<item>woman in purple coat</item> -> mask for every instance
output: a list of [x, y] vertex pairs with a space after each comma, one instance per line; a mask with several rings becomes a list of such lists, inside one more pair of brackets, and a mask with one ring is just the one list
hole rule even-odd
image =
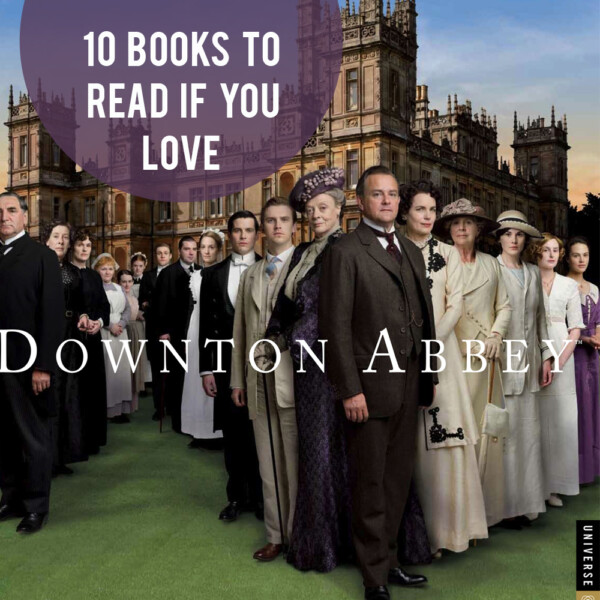
[[304, 340], [313, 353], [322, 361], [323, 349], [319, 343], [318, 304], [321, 266], [324, 253], [341, 237], [340, 217], [345, 201], [343, 190], [344, 172], [336, 167], [310, 173], [300, 179], [290, 194], [290, 204], [298, 211], [306, 214], [311, 229], [315, 236], [313, 242], [300, 244], [294, 252], [286, 279], [283, 285], [267, 331], [267, 336], [276, 339], [280, 348], [289, 348], [295, 364], [294, 383], [299, 446], [298, 469], [298, 489], [293, 528], [287, 560], [297, 568], [303, 570], [330, 571], [351, 555], [350, 501], [342, 411], [329, 381], [305, 348], [301, 348], [295, 340]]
[[600, 348], [600, 304], [598, 287], [583, 278], [589, 264], [589, 244], [584, 237], [574, 237], [569, 240], [566, 246], [566, 260], [569, 270], [568, 277], [574, 280], [578, 283], [582, 307], [582, 312], [585, 329], [581, 331], [580, 342], [574, 350], [577, 398], [578, 404], [579, 444], [579, 484], [592, 483], [600, 474], [600, 394], [599, 389], [600, 367], [598, 352]]

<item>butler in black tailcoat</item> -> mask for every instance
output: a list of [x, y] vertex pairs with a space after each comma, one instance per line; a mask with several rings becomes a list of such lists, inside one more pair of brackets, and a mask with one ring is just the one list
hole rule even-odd
[[[51, 434], [51, 417], [56, 414], [55, 396], [50, 390], [52, 375], [57, 372], [56, 351], [62, 340], [65, 312], [61, 274], [56, 254], [46, 247], [32, 240], [24, 230], [26, 219], [27, 204], [14, 193], [0, 194], [0, 298], [0, 330], [14, 329], [28, 332], [37, 344], [37, 356], [29, 368], [21, 373], [0, 373], [0, 486], [2, 493], [0, 504], [0, 521], [19, 516], [24, 516], [16, 530], [25, 533], [33, 533], [43, 526], [48, 512], [53, 452]], [[7, 335], [6, 356], [7, 367], [13, 370], [25, 367], [30, 357], [30, 347], [24, 336], [12, 333]]]
[[200, 371], [203, 376], [203, 387], [208, 395], [215, 398], [214, 429], [223, 431], [225, 463], [228, 474], [227, 492], [228, 504], [221, 512], [219, 518], [226, 521], [234, 521], [243, 509], [255, 510], [258, 518], [262, 517], [262, 484], [259, 473], [252, 423], [249, 419], [247, 407], [236, 407], [231, 399], [230, 382], [232, 347], [227, 343], [222, 343], [222, 373], [217, 372], [217, 343], [205, 344], [208, 339], [233, 339], [234, 308], [241, 276], [244, 271], [262, 257], [253, 252], [259, 225], [254, 214], [248, 211], [239, 211], [231, 216], [228, 222], [228, 229], [232, 252], [225, 260], [204, 270], [200, 298]]
[[156, 285], [160, 272], [168, 266], [172, 258], [171, 247], [165, 243], [159, 243], [155, 249], [155, 254], [157, 266], [144, 273], [139, 290], [139, 305], [144, 314], [147, 355], [151, 365], [154, 408], [153, 420], [159, 420], [160, 398], [162, 391], [162, 378], [161, 374], [162, 346], [159, 341], [157, 310], [154, 305]]
[[[185, 341], [190, 318], [193, 308], [193, 300], [189, 284], [189, 279], [193, 271], [202, 269], [195, 261], [197, 254], [197, 242], [192, 236], [184, 236], [179, 243], [179, 261], [162, 270], [157, 280], [153, 310], [156, 309], [157, 321], [157, 331], [160, 340], [168, 340], [181, 358], [187, 357]], [[169, 371], [166, 381], [166, 390], [165, 397], [167, 409], [171, 416], [172, 430], [181, 433], [181, 403], [185, 374], [185, 370], [172, 354], [168, 353], [167, 367]], [[161, 344], [160, 353], [161, 370], [163, 359], [163, 344]]]

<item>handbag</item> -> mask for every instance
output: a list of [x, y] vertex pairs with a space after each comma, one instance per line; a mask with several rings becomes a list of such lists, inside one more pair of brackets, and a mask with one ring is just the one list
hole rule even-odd
[[499, 407], [492, 403], [492, 398], [495, 368], [495, 360], [491, 365], [490, 380], [488, 386], [488, 392], [487, 401], [482, 418], [482, 433], [493, 438], [501, 438], [507, 436], [509, 427], [509, 415], [507, 409]]

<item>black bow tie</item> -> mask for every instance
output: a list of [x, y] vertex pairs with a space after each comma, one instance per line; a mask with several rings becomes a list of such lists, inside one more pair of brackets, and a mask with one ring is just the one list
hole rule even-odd
[[143, 278], [134, 278], [133, 283], [136, 284], [140, 284], [142, 279]]

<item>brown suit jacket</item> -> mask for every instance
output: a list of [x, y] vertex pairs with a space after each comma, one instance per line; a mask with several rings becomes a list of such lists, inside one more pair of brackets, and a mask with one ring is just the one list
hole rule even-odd
[[[364, 373], [371, 363], [382, 330], [387, 329], [400, 368], [405, 371], [409, 360], [416, 360], [411, 352], [409, 317], [405, 308], [400, 265], [383, 248], [374, 232], [362, 222], [353, 233], [343, 237], [331, 247], [324, 260], [320, 286], [319, 312], [320, 338], [326, 340], [326, 372], [341, 400], [364, 392], [370, 417], [386, 417], [395, 413], [404, 403], [405, 373], [389, 373], [392, 366], [389, 357], [376, 357], [371, 368], [377, 373]], [[420, 302], [423, 319], [422, 339], [435, 339], [435, 328], [430, 292], [426, 279], [425, 266], [421, 251], [396, 231], [404, 260], [408, 262], [418, 289], [418, 298], [408, 298], [411, 303]], [[421, 373], [419, 385], [420, 393], [419, 404], [429, 406], [433, 399], [433, 385], [438, 382], [435, 374]], [[423, 371], [425, 354], [421, 340], [414, 340], [415, 345], [421, 352], [418, 360]], [[379, 353], [387, 351], [382, 341], [378, 349]]]

